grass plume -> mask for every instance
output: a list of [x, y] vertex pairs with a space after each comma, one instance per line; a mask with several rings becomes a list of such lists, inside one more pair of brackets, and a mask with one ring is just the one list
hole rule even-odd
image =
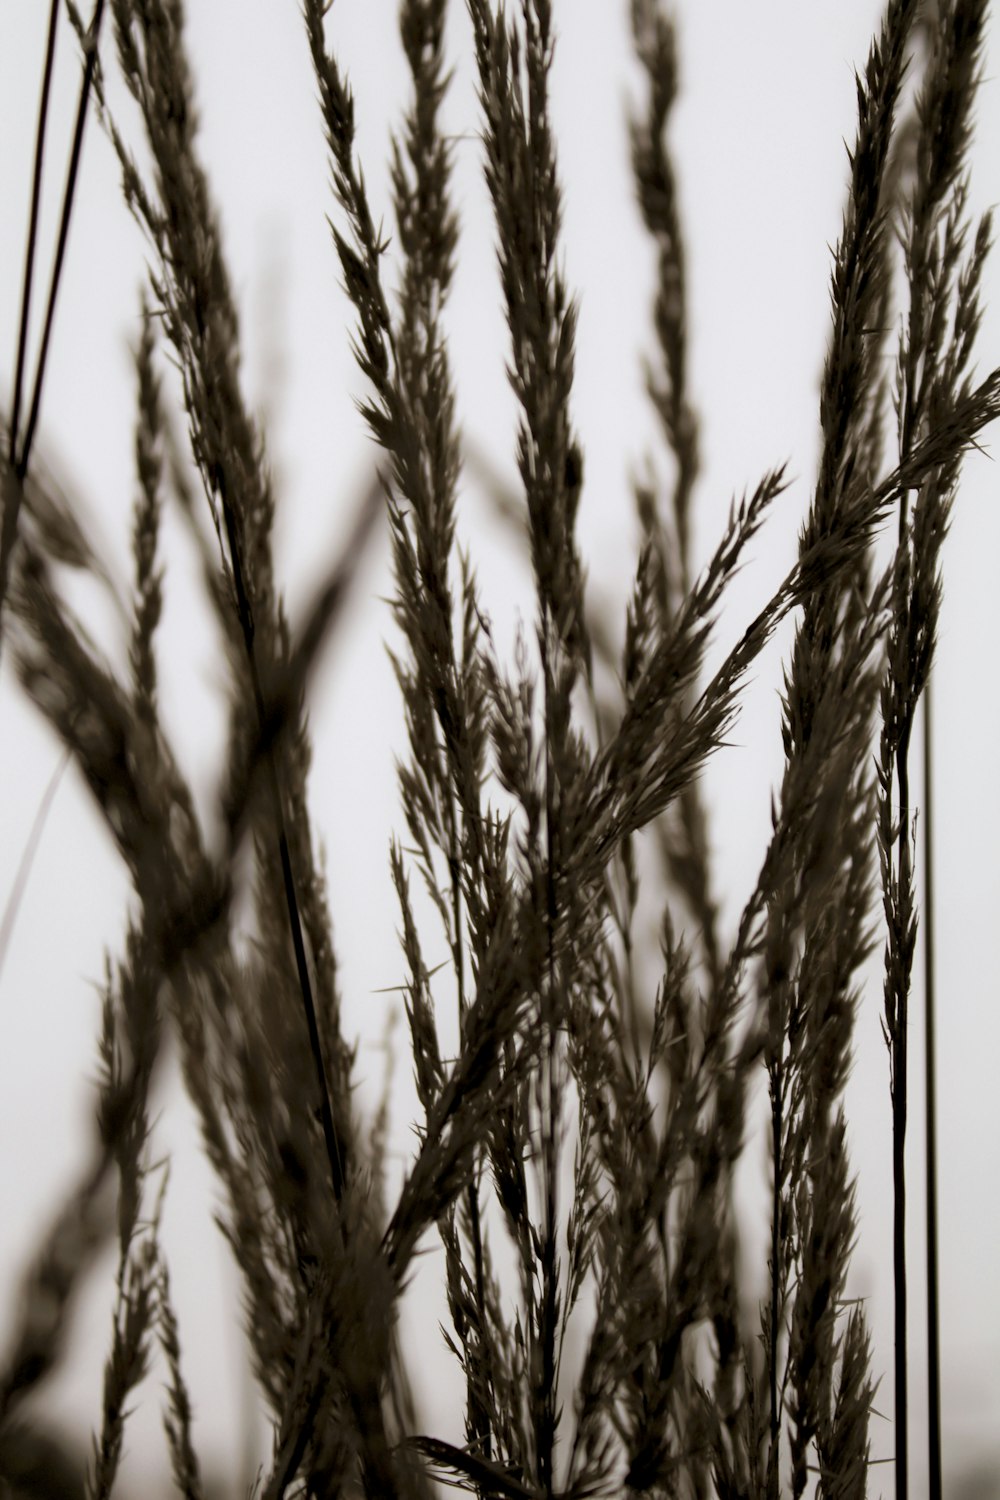
[[[1000, 413], [1000, 371], [972, 382], [991, 220], [969, 223], [968, 156], [986, 13], [983, 0], [888, 0], [856, 86], [857, 117], [841, 231], [832, 253], [829, 342], [819, 390], [819, 463], [794, 561], [772, 596], [742, 628], [731, 620], [732, 585], [790, 485], [780, 461], [734, 502], [702, 569], [690, 543], [701, 472], [700, 419], [690, 387], [686, 246], [669, 126], [679, 87], [680, 37], [662, 0], [631, 0], [626, 8], [643, 90], [628, 122], [635, 191], [656, 274], [646, 386], [660, 446], [633, 491], [639, 540], [620, 637], [594, 610], [576, 524], [588, 468], [574, 397], [577, 303], [565, 271], [562, 174], [551, 101], [557, 13], [548, 0], [467, 0], [466, 20], [516, 415], [517, 504], [529, 550], [535, 618], [505, 658], [457, 524], [465, 449], [448, 321], [462, 228], [444, 111], [450, 80], [446, 0], [401, 0], [398, 19], [409, 94], [390, 146], [389, 205], [373, 203], [359, 156], [354, 100], [339, 50], [336, 5], [302, 0], [300, 17], [331, 174], [331, 267], [351, 303], [360, 408], [382, 467], [295, 638], [274, 559], [278, 490], [243, 382], [240, 322], [201, 140], [181, 0], [108, 0], [111, 46], [68, 5], [84, 51], [83, 109], [91, 91], [149, 255], [135, 358], [133, 574], [123, 590], [31, 450], [52, 311], [27, 422], [21, 414], [37, 210], [31, 212], [12, 418], [3, 430], [0, 626], [25, 690], [76, 762], [135, 888], [123, 955], [106, 963], [93, 1156], [26, 1273], [19, 1324], [0, 1364], [0, 1480], [24, 1404], [61, 1360], [71, 1302], [103, 1242], [117, 1245], [111, 1337], [85, 1492], [110, 1496], [119, 1471], [129, 1402], [155, 1359], [166, 1371], [164, 1431], [174, 1487], [192, 1500], [206, 1494], [154, 1181], [152, 1098], [164, 1049], [174, 1045], [222, 1200], [219, 1222], [241, 1277], [247, 1358], [273, 1429], [260, 1494], [428, 1497], [441, 1480], [487, 1500], [628, 1496], [854, 1500], [869, 1493], [876, 1368], [863, 1306], [849, 1294], [859, 1223], [844, 1096], [868, 956], [882, 947], [895, 1190], [895, 1494], [908, 1496], [906, 1187], [907, 1031], [917, 922], [910, 746], [931, 667], [942, 594], [941, 552], [966, 452]], [[396, 763], [404, 836], [392, 840], [387, 872], [398, 908], [403, 1002], [420, 1116], [401, 1183], [388, 1172], [386, 1111], [361, 1119], [327, 893], [308, 801], [311, 747], [306, 690], [342, 620], [352, 575], [383, 509], [392, 540], [394, 666], [407, 732]], [[214, 842], [204, 827], [161, 708], [162, 518], [172, 506], [197, 539], [205, 592], [226, 648], [226, 730]], [[783, 621], [792, 624], [779, 710], [783, 760], [767, 843], [731, 934], [723, 926], [702, 769], [733, 733], [749, 673]], [[420, 1431], [399, 1308], [429, 1236], [442, 1246], [447, 1348], [462, 1372], [461, 1440]], [[770, 1173], [765, 1292], [750, 1323], [735, 1185], [758, 1081], [766, 1082]], [[124, 630], [123, 665], [104, 658], [61, 588], [61, 567], [88, 573], [112, 596]], [[125, 82], [144, 139], [131, 142], [111, 107], [110, 68]], [[654, 950], [639, 919], [641, 885], [657, 907]], [[895, 319], [901, 322], [894, 391], [882, 374]], [[889, 523], [896, 545], [886, 568], [874, 543]], [[443, 936], [449, 984], [427, 962]], [[931, 1471], [940, 1473], [940, 1436], [932, 1410]], [[59, 238], [65, 245], [81, 124]]]

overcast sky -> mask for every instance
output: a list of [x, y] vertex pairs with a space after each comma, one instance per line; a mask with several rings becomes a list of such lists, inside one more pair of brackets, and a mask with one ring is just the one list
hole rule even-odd
[[[701, 0], [678, 6], [683, 95], [671, 130], [689, 243], [692, 384], [703, 422], [704, 470], [697, 497], [696, 556], [709, 554], [732, 498], [784, 459], [795, 480], [734, 591], [717, 649], [733, 641], [788, 567], [816, 465], [818, 382], [829, 324], [830, 247], [839, 233], [855, 88], [879, 8], [872, 0]], [[363, 394], [326, 219], [335, 209], [298, 4], [199, 0], [188, 23], [202, 137], [243, 322], [245, 388], [265, 421], [280, 507], [275, 543], [293, 621], [345, 531], [375, 459], [353, 402]], [[945, 555], [946, 585], [937, 673], [943, 1377], [948, 1464], [989, 1456], [1000, 1474], [1000, 1299], [996, 1291], [1000, 1114], [995, 1080], [1000, 1028], [995, 959], [998, 843], [996, 645], [1000, 620], [998, 483], [991, 459], [970, 457]], [[634, 540], [629, 484], [652, 438], [638, 355], [649, 348], [653, 261], [639, 234], [629, 177], [624, 110], [638, 83], [628, 52], [626, 0], [554, 0], [559, 39], [552, 93], [566, 203], [563, 266], [581, 305], [574, 412], [587, 458], [579, 534], [594, 597], [621, 616]], [[0, 978], [0, 1279], [5, 1289], [87, 1150], [99, 979], [120, 938], [128, 884], [74, 772], [60, 780]], [[348, 1027], [359, 1035], [359, 1106], [371, 1105], [383, 1074], [378, 1042], [401, 970], [386, 850], [396, 820], [393, 753], [402, 747], [396, 690], [387, 658], [388, 547], [382, 534], [357, 581], [352, 619], [338, 637], [315, 698], [314, 818], [324, 839]], [[114, 568], [127, 578], [131, 463], [132, 365], [145, 247], [121, 202], [114, 154], [91, 119], [35, 453], [84, 501]], [[451, 314], [459, 399], [469, 458], [458, 533], [473, 555], [498, 643], [511, 643], [516, 618], [533, 618], [524, 556], [484, 505], [475, 462], [514, 481], [511, 396], [464, 5], [453, 5], [450, 49], [457, 71], [448, 106], [464, 231]], [[166, 1226], [202, 1448], [226, 1462], [239, 1444], [239, 1340], [219, 1309], [234, 1297], [222, 1247], [207, 1225], [214, 1199], [187, 1111], [166, 1092], [157, 1141], [175, 1150]], [[891, 1416], [891, 1180], [888, 1085], [877, 965], [860, 1019], [849, 1109], [862, 1219], [852, 1292], [871, 1297], [881, 1412]], [[8, 411], [46, 9], [39, 0], [3, 0], [0, 27], [0, 398]], [[720, 896], [730, 928], [758, 871], [778, 769], [780, 649], [760, 665], [735, 742], [706, 775]], [[222, 671], [183, 535], [169, 518], [162, 704], [200, 797], [208, 807], [219, 763]], [[372, 202], [390, 225], [386, 144], [406, 86], [391, 0], [336, 0], [328, 30], [356, 90], [360, 153]], [[0, 671], [0, 910], [61, 752], [14, 686], [7, 652]], [[51, 1410], [82, 1434], [97, 1415], [96, 1387], [108, 1333], [107, 1279], [81, 1306], [79, 1343]], [[80, 70], [74, 40], [65, 24], [59, 34], [41, 244], [51, 247]], [[921, 1472], [921, 1046], [914, 1026], [911, 1149], [914, 1467]], [[991, 23], [971, 202], [977, 212], [1000, 197], [1000, 25]], [[131, 1442], [130, 1475], [163, 1468], [155, 1391]], [[458, 1438], [448, 1372], [427, 1391], [428, 1428]], [[396, 1143], [408, 1152], [411, 1093], [403, 1031], [398, 1030]], [[980, 334], [980, 375], [1000, 362], [1000, 298]], [[98, 639], [118, 651], [112, 622], [89, 596], [80, 599]], [[748, 1201], [765, 1181], [764, 1143], [747, 1144]], [[875, 1420], [873, 1454], [892, 1453], [891, 1427]], [[433, 1338], [439, 1306], [413, 1325]]]

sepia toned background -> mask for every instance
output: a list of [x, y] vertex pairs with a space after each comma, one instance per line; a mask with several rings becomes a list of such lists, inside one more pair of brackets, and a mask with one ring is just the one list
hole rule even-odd
[[[692, 386], [702, 417], [703, 471], [696, 499], [695, 558], [707, 556], [732, 498], [785, 458], [793, 479], [732, 595], [716, 651], [731, 643], [789, 566], [816, 463], [819, 377], [829, 323], [830, 247], [838, 236], [855, 103], [853, 68], [862, 65], [880, 8], [869, 0], [700, 0], [677, 4], [683, 89], [671, 132], [688, 239]], [[336, 216], [303, 28], [295, 2], [191, 0], [188, 30], [207, 165], [243, 321], [245, 386], [262, 417], [279, 503], [276, 556], [293, 624], [337, 549], [378, 462], [354, 403], [362, 395], [326, 215]], [[945, 554], [945, 599], [936, 677], [940, 1037], [942, 1336], [947, 1493], [1000, 1496], [1000, 1301], [994, 1268], [1000, 1243], [1000, 1159], [997, 793], [1000, 482], [989, 454], [971, 454]], [[99, 983], [122, 934], [129, 885], [85, 791], [15, 684], [6, 652], [0, 670], [0, 913], [5, 907], [47, 791], [58, 777], [0, 972], [0, 1339], [16, 1301], [18, 1271], [84, 1158], [89, 1139]], [[630, 487], [656, 437], [643, 392], [641, 353], [651, 345], [652, 252], [641, 236], [629, 175], [626, 110], [639, 85], [629, 54], [626, 0], [555, 0], [558, 43], [553, 102], [565, 195], [563, 264], [580, 303], [575, 415], [586, 453], [579, 536], [593, 602], [620, 628], [635, 537]], [[384, 1041], [402, 974], [388, 864], [388, 834], [397, 825], [393, 758], [402, 723], [385, 642], [390, 640], [388, 542], [381, 532], [355, 582], [351, 612], [324, 659], [314, 695], [313, 823], [323, 834], [348, 1033], [358, 1035], [357, 1110], [372, 1111], [388, 1065]], [[115, 576], [128, 581], [132, 456], [132, 365], [146, 248], [122, 203], [113, 151], [90, 119], [35, 455], [78, 501]], [[450, 19], [456, 76], [448, 104], [463, 232], [449, 321], [467, 461], [457, 531], [476, 564], [497, 644], [510, 649], [518, 619], [532, 622], [526, 550], [497, 512], [496, 495], [517, 496], [505, 333], [481, 160], [468, 18], [457, 0]], [[201, 1453], [230, 1491], [267, 1451], [241, 1352], [238, 1292], [211, 1217], [217, 1202], [172, 1065], [161, 1080], [155, 1150], [174, 1155], [164, 1223]], [[224, 669], [215, 629], [198, 593], [196, 560], [176, 517], [165, 518], [166, 602], [160, 662], [163, 711], [210, 820], [221, 748]], [[759, 868], [780, 762], [781, 638], [760, 665], [730, 747], [706, 773], [719, 897], [730, 929]], [[882, 1041], [879, 954], [857, 1025], [857, 1062], [848, 1097], [861, 1220], [852, 1294], [869, 1298], [877, 1373], [891, 1369], [891, 1173], [887, 1054]], [[48, 8], [36, 0], [2, 0], [0, 21], [0, 407], [9, 410], [34, 130]], [[392, 0], [335, 0], [328, 27], [356, 91], [360, 155], [373, 204], [388, 213], [387, 144], [406, 89]], [[83, 1445], [97, 1416], [113, 1268], [108, 1257], [80, 1302], [67, 1366], [47, 1390], [44, 1419]], [[437, 1347], [436, 1257], [427, 1255], [408, 1308], [426, 1430], [457, 1438], [456, 1374]], [[919, 992], [913, 1005], [911, 1179], [914, 1475], [922, 1475], [922, 1055]], [[45, 254], [53, 241], [80, 73], [76, 41], [64, 23], [58, 43], [42, 223]], [[1000, 21], [994, 16], [979, 106], [972, 202], [978, 212], [1000, 198]], [[129, 1431], [126, 1485], [160, 1484], [167, 1470], [155, 1373]], [[747, 1139], [743, 1178], [748, 1266], [763, 1265], [764, 1135]], [[393, 1148], [406, 1159], [413, 1108], [404, 1031], [393, 1033]], [[96, 638], [118, 660], [123, 648], [113, 616], [81, 588], [78, 603]], [[891, 1381], [877, 1395], [872, 1456], [892, 1455]], [[980, 335], [980, 374], [1000, 363], [1000, 294]], [[119, 124], [138, 142], [135, 120], [113, 75], [110, 23], [102, 44]], [[889, 1468], [872, 1470], [872, 1494], [892, 1488]], [[1000, 290], [1000, 256], [985, 283]]]

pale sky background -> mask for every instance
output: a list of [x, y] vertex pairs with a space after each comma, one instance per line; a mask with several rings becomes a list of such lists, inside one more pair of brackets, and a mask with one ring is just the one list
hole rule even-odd
[[[693, 393], [701, 410], [704, 469], [696, 500], [696, 557], [708, 556], [732, 498], [784, 459], [794, 479], [732, 594], [717, 649], [730, 645], [788, 567], [816, 466], [819, 375], [829, 327], [830, 247], [838, 237], [856, 103], [852, 67], [863, 65], [879, 6], [871, 0], [690, 0], [677, 6], [683, 89], [671, 132], [688, 238]], [[189, 38], [207, 163], [243, 320], [245, 390], [266, 419], [278, 495], [277, 564], [294, 622], [343, 534], [375, 458], [353, 401], [365, 392], [348, 347], [353, 320], [341, 291], [326, 215], [336, 216], [303, 27], [295, 0], [189, 0]], [[980, 1466], [975, 1495], [1000, 1496], [1000, 1294], [997, 1290], [1000, 1009], [995, 968], [998, 846], [996, 642], [1000, 623], [998, 477], [992, 460], [970, 456], [945, 553], [946, 587], [937, 670], [942, 1334], [946, 1478]], [[581, 306], [574, 410], [587, 461], [579, 534], [594, 596], [622, 615], [635, 536], [628, 482], [655, 434], [642, 391], [638, 352], [651, 349], [652, 252], [640, 236], [628, 167], [625, 106], [639, 83], [628, 49], [626, 0], [555, 0], [558, 46], [552, 93], [565, 195], [564, 268]], [[20, 1266], [88, 1151], [100, 975], [121, 936], [128, 881], [73, 771], [59, 785], [0, 979], [0, 1337], [8, 1329]], [[386, 851], [396, 815], [393, 751], [403, 746], [396, 688], [382, 642], [390, 638], [388, 546], [383, 531], [356, 583], [353, 613], [326, 662], [314, 703], [313, 820], [324, 839], [348, 1030], [360, 1036], [358, 1105], [369, 1109], [381, 1083], [388, 988], [403, 977]], [[145, 248], [121, 201], [113, 152], [91, 118], [35, 453], [85, 500], [119, 576], [127, 577], [132, 477], [132, 367]], [[209, 1469], [234, 1471], [245, 1392], [226, 1249], [208, 1225], [216, 1191], [199, 1160], [191, 1116], [173, 1084], [163, 1089], [156, 1147], [174, 1151], [165, 1227], [200, 1449]], [[514, 405], [503, 373], [507, 347], [481, 163], [466, 8], [452, 5], [449, 51], [458, 72], [448, 103], [464, 228], [451, 319], [460, 415], [469, 444], [513, 480]], [[881, 1038], [879, 958], [857, 1024], [857, 1063], [847, 1101], [862, 1218], [851, 1291], [869, 1298], [881, 1412], [891, 1417], [891, 1174], [887, 1055]], [[760, 665], [734, 740], [706, 774], [719, 894], [730, 931], [760, 864], [779, 767], [780, 649]], [[0, 25], [0, 401], [9, 409], [34, 127], [48, 7], [39, 0], [2, 0]], [[163, 708], [204, 806], [209, 806], [220, 751], [219, 664], [186, 539], [172, 517], [164, 525], [169, 578], [160, 652]], [[336, 0], [328, 30], [356, 90], [360, 154], [374, 210], [390, 220], [386, 146], [406, 84], [391, 0]], [[0, 673], [0, 910], [60, 750], [13, 682], [8, 651]], [[469, 469], [458, 527], [473, 556], [498, 643], [511, 644], [516, 618], [533, 619], [525, 558], [489, 514]], [[44, 1399], [46, 1415], [83, 1440], [96, 1419], [109, 1327], [110, 1259], [80, 1302], [71, 1359]], [[923, 1474], [922, 1056], [919, 998], [913, 1007], [910, 1195], [914, 1494]], [[75, 41], [65, 23], [59, 35], [35, 309], [41, 312], [80, 72]], [[1000, 22], [992, 20], [979, 108], [972, 200], [976, 212], [1000, 198]], [[128, 1433], [127, 1480], [134, 1486], [165, 1469], [157, 1372]], [[427, 1429], [458, 1440], [455, 1369], [435, 1360], [420, 1381]], [[394, 1142], [407, 1153], [413, 1101], [404, 1031], [397, 1027]], [[1000, 298], [993, 299], [979, 341], [981, 376], [1000, 361]], [[752, 1137], [744, 1154], [747, 1204], [757, 1205], [765, 1178], [764, 1140]], [[444, 1308], [430, 1301], [407, 1315], [425, 1352]], [[98, 637], [119, 652], [114, 625], [89, 595], [80, 599]], [[892, 1453], [891, 1426], [874, 1419], [873, 1457]], [[891, 1491], [889, 1466], [872, 1470], [871, 1494]]]

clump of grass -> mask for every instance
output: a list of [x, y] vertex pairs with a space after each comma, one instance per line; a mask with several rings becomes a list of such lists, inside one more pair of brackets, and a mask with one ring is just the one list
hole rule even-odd
[[[364, 414], [385, 469], [298, 640], [292, 638], [272, 557], [276, 497], [240, 379], [239, 323], [197, 135], [180, 0], [110, 0], [116, 63], [140, 112], [151, 166], [144, 174], [108, 106], [97, 56], [100, 4], [84, 37], [88, 74], [152, 260], [137, 357], [136, 494], [126, 672], [101, 659], [59, 592], [56, 561], [105, 576], [70, 509], [31, 473], [16, 395], [4, 472], [3, 616], [23, 684], [76, 759], [131, 875], [136, 899], [122, 960], [109, 964], [102, 1015], [97, 1149], [28, 1275], [21, 1323], [0, 1372], [0, 1464], [20, 1406], [60, 1359], [68, 1305], [109, 1225], [104, 1186], [116, 1180], [118, 1258], [112, 1332], [87, 1493], [112, 1492], [129, 1400], [159, 1344], [168, 1374], [166, 1434], [177, 1489], [202, 1494], [176, 1316], [150, 1188], [150, 1092], [169, 1028], [225, 1203], [221, 1223], [242, 1276], [248, 1356], [274, 1426], [273, 1458], [261, 1494], [425, 1496], [436, 1474], [482, 1497], [865, 1495], [876, 1379], [863, 1307], [846, 1295], [858, 1226], [843, 1101], [864, 959], [884, 941], [895, 1195], [897, 1496], [907, 1495], [905, 1172], [907, 1010], [916, 927], [908, 752], [931, 663], [941, 590], [939, 556], [964, 452], [1000, 411], [1000, 371], [975, 388], [968, 377], [990, 222], [967, 226], [967, 154], [986, 6], [973, 0], [941, 0], [912, 116], [902, 86], [919, 61], [917, 0], [890, 0], [857, 85], [858, 123], [831, 286], [832, 331], [820, 391], [820, 465], [795, 564], [706, 679], [706, 648], [723, 630], [730, 583], [786, 483], [779, 465], [736, 504], [703, 572], [693, 572], [689, 534], [699, 466], [698, 421], [688, 387], [684, 243], [667, 133], [677, 87], [677, 36], [660, 0], [631, 0], [631, 27], [647, 93], [630, 126], [636, 193], [658, 264], [648, 387], [674, 480], [636, 488], [640, 541], [619, 659], [590, 609], [576, 530], [586, 443], [572, 416], [576, 307], [561, 267], [561, 172], [548, 102], [555, 36], [548, 0], [524, 0], [515, 20], [486, 0], [467, 0], [517, 416], [516, 448], [535, 597], [533, 633], [505, 663], [455, 524], [463, 446], [444, 317], [460, 238], [441, 108], [448, 84], [444, 0], [402, 0], [399, 17], [411, 98], [391, 151], [399, 295], [386, 291], [387, 242], [357, 157], [353, 102], [323, 0], [302, 7], [334, 183], [333, 253], [352, 306]], [[307, 806], [306, 684], [321, 643], [336, 625], [353, 563], [383, 502], [392, 534], [397, 674], [408, 730], [398, 778], [407, 842], [392, 845], [389, 870], [400, 913], [405, 1006], [419, 1106], [418, 1145], [395, 1197], [386, 1188], [384, 1118], [369, 1132], [351, 1104], [353, 1047], [344, 1029], [329, 910]], [[220, 851], [210, 849], [159, 710], [160, 514], [175, 500], [200, 541], [207, 592], [227, 646], [230, 684]], [[759, 874], [731, 939], [720, 925], [699, 772], [733, 727], [748, 669], [787, 617], [795, 620], [782, 693], [783, 772]], [[419, 1432], [397, 1317], [420, 1244], [431, 1233], [443, 1244], [449, 1347], [464, 1376], [463, 1443]], [[745, 1326], [733, 1185], [755, 1078], [768, 1086], [772, 1182], [767, 1282], [758, 1332]], [[446, 1058], [436, 985], [409, 885], [418, 876], [444, 932], [457, 1007], [458, 1056]], [[642, 992], [637, 913], [643, 843], [662, 871], [659, 985]], [[166, 352], [179, 369], [188, 444], [213, 526], [206, 535], [177, 460], [158, 370]], [[904, 310], [890, 461], [884, 359], [898, 297]], [[249, 935], [233, 916], [243, 851], [251, 865]], [[891, 517], [899, 524], [895, 558], [880, 572], [872, 541]], [[597, 709], [596, 665], [619, 685], [615, 707]], [[570, 1336], [582, 1349], [574, 1380], [566, 1374]]]

